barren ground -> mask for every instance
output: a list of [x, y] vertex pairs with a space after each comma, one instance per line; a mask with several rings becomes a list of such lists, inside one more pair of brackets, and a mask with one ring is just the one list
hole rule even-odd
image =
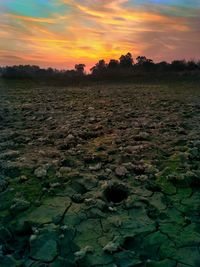
[[200, 113], [200, 86], [193, 83], [169, 85], [157, 84], [93, 85], [81, 88], [47, 87], [25, 82], [7, 83], [0, 81], [0, 267], [24, 267], [89, 267], [100, 266], [115, 267], [178, 267], [200, 267]]

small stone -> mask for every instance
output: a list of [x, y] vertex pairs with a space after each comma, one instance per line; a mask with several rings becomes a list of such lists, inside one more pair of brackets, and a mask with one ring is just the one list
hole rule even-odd
[[74, 194], [71, 198], [74, 203], [83, 203], [84, 199], [82, 195], [80, 194]]
[[115, 170], [115, 174], [120, 177], [124, 177], [128, 172], [126, 168], [127, 167], [122, 166], [118, 166]]
[[97, 163], [97, 164], [89, 166], [89, 170], [93, 171], [97, 171], [101, 169], [102, 166], [101, 163]]
[[96, 122], [96, 118], [94, 117], [90, 117], [89, 120], [90, 123], [92, 123]]
[[86, 198], [85, 200], [85, 204], [88, 206], [93, 206], [98, 202], [94, 199], [92, 198]]
[[20, 178], [20, 182], [26, 182], [28, 179], [28, 177], [24, 175], [21, 175]]
[[108, 210], [112, 212], [116, 212], [117, 210], [117, 208], [115, 207], [108, 207]]
[[50, 186], [52, 188], [57, 188], [61, 186], [62, 185], [58, 182], [54, 183], [51, 183]]
[[38, 167], [34, 172], [34, 175], [38, 178], [42, 178], [46, 176], [47, 175], [47, 171], [46, 168], [41, 166], [42, 167]]
[[67, 137], [67, 140], [70, 141], [74, 141], [75, 137], [71, 134], [70, 133]]

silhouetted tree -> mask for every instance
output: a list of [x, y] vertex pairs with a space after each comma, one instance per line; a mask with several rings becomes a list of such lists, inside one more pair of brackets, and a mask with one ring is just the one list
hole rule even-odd
[[90, 69], [90, 71], [91, 71], [93, 75], [101, 75], [105, 73], [107, 68], [107, 64], [106, 64], [105, 60], [99, 60], [98, 64], [97, 62], [95, 66]]
[[155, 65], [152, 59], [149, 59], [144, 56], [139, 56], [135, 59], [137, 60], [136, 67], [138, 69], [140, 70], [138, 71], [154, 71], [155, 69]]
[[194, 72], [195, 74], [200, 71], [200, 61], [196, 61], [192, 60], [188, 61], [182, 60], [174, 60], [171, 64], [164, 61], [158, 63], [154, 63], [152, 59], [149, 59], [144, 56], [138, 56], [136, 60], [136, 64], [134, 64], [133, 59], [131, 53], [127, 53], [126, 55], [122, 55], [119, 60], [111, 59], [107, 65], [105, 60], [99, 60], [99, 62], [95, 64], [95, 66], [91, 68], [91, 74], [86, 76], [85, 71], [85, 64], [76, 64], [74, 70], [59, 70], [51, 68], [45, 69], [35, 65], [24, 65], [0, 67], [0, 76], [4, 78], [19, 78], [42, 79], [56, 79], [65, 80], [69, 82], [80, 81], [78, 82], [85, 80], [86, 78], [89, 79], [93, 76], [100, 79], [109, 78], [114, 79], [118, 77], [120, 78], [131, 77], [136, 74], [142, 74], [146, 75], [148, 71], [153, 75], [165, 73], [170, 72], [189, 72], [187, 73]]
[[174, 71], [183, 71], [187, 68], [186, 67], [187, 64], [185, 60], [174, 60], [173, 62], [172, 60], [171, 66], [171, 70]]
[[125, 68], [131, 68], [133, 65], [133, 61], [132, 54], [130, 53], [125, 54], [127, 55], [122, 55], [119, 59], [119, 63], [120, 67]]
[[187, 62], [187, 68], [189, 71], [193, 71], [198, 69], [198, 66], [196, 62], [192, 60], [191, 60]]
[[119, 61], [114, 59], [111, 59], [108, 64], [108, 69], [114, 70], [112, 69], [116, 70], [119, 66]]
[[160, 72], [164, 72], [169, 70], [170, 68], [170, 64], [165, 61], [163, 61], [156, 64], [156, 66], [158, 71]]
[[151, 59], [149, 59], [144, 56], [139, 56], [135, 59], [137, 60], [137, 65], [143, 65], [147, 63], [153, 64], [153, 60]]
[[84, 70], [86, 66], [85, 64], [76, 64], [75, 67], [75, 69], [79, 75], [84, 75]]

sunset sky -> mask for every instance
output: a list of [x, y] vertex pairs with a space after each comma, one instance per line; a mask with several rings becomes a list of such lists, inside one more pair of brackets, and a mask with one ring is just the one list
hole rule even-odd
[[155, 61], [178, 59], [200, 59], [200, 0], [84, 0], [0, 0], [0, 65], [27, 64], [33, 64], [45, 67], [51, 66], [58, 68], [73, 68], [75, 63], [84, 63], [90, 67], [96, 63], [99, 59], [103, 59], [107, 60], [111, 58], [118, 59], [120, 55], [128, 52], [132, 53], [134, 58], [140, 55], [144, 55], [151, 58]]

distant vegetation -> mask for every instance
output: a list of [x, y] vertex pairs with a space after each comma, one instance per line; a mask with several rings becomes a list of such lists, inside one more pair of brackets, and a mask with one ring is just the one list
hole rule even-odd
[[200, 61], [175, 60], [170, 63], [163, 61], [158, 63], [154, 63], [152, 59], [147, 58], [144, 56], [137, 56], [135, 63], [130, 52], [125, 55], [122, 55], [119, 60], [111, 59], [107, 64], [104, 60], [100, 60], [89, 70], [91, 71], [88, 75], [85, 71], [86, 64], [76, 64], [74, 70], [59, 70], [51, 68], [44, 69], [34, 65], [24, 65], [0, 67], [0, 77], [7, 79], [30, 79], [45, 80], [50, 79], [70, 81], [95, 80], [118, 79], [125, 78], [129, 77], [129, 78], [141, 76], [154, 77], [162, 75], [166, 76], [176, 74], [182, 75], [186, 74], [195, 74], [200, 75]]

